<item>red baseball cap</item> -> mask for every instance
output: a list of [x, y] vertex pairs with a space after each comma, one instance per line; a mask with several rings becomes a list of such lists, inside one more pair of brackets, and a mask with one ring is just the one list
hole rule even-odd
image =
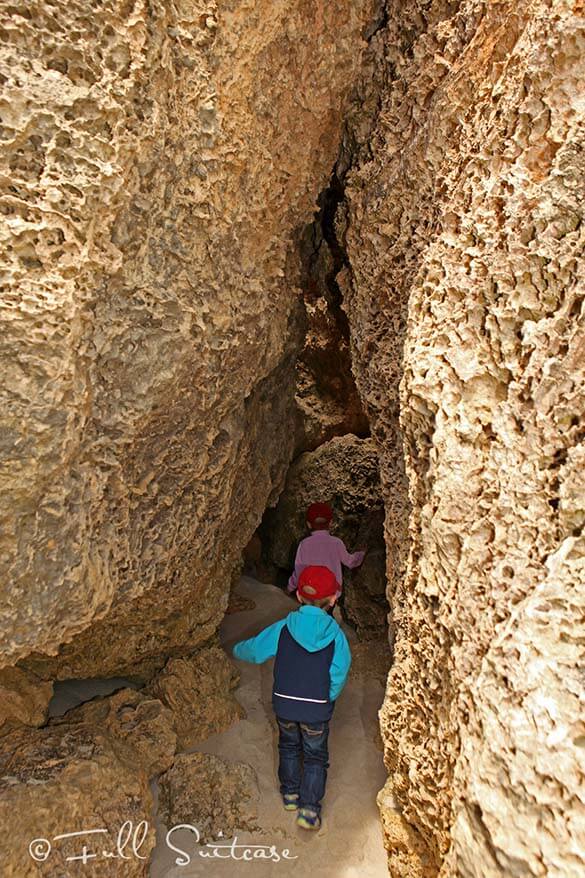
[[338, 590], [338, 584], [334, 575], [327, 567], [319, 566], [308, 566], [302, 571], [300, 575], [297, 589], [300, 595], [310, 600], [318, 600], [324, 598], [333, 596]]
[[330, 506], [327, 503], [317, 502], [309, 506], [306, 515], [306, 520], [312, 525], [314, 525], [317, 519], [322, 519], [328, 523], [332, 520], [333, 512]]

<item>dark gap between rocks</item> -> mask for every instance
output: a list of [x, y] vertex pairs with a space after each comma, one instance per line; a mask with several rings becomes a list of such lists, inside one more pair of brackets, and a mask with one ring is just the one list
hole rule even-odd
[[243, 573], [285, 589], [292, 571], [298, 542], [306, 536], [305, 510], [310, 503], [319, 500], [330, 502], [335, 512], [332, 533], [344, 540], [349, 551], [366, 548], [367, 554], [362, 566], [354, 571], [344, 570], [344, 591], [340, 604], [341, 616], [357, 633], [360, 640], [387, 640], [392, 646], [393, 634], [388, 625], [389, 609], [386, 594], [386, 557], [384, 539], [384, 511], [377, 454], [352, 371], [349, 321], [343, 307], [343, 296], [337, 278], [348, 263], [344, 246], [338, 235], [336, 221], [345, 197], [344, 179], [352, 160], [346, 149], [334, 168], [328, 186], [317, 199], [319, 209], [313, 222], [301, 231], [298, 249], [304, 317], [304, 341], [297, 362], [296, 406], [297, 412], [295, 455], [288, 472], [285, 485], [277, 501], [266, 509], [260, 525], [243, 553]]

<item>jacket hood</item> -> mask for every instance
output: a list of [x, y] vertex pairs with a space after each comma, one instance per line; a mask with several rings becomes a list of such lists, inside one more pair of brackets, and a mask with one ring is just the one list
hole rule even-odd
[[324, 611], [316, 607], [306, 605], [288, 615], [285, 623], [293, 639], [310, 652], [315, 652], [325, 647], [333, 641], [340, 629], [336, 621]]

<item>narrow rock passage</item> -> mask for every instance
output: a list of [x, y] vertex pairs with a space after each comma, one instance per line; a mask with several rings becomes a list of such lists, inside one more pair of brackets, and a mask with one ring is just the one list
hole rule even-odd
[[[330, 766], [323, 810], [323, 826], [317, 834], [296, 828], [294, 815], [284, 811], [277, 785], [277, 733], [271, 706], [272, 661], [259, 666], [238, 662], [242, 677], [236, 694], [248, 716], [224, 733], [212, 736], [195, 749], [229, 760], [249, 763], [257, 773], [260, 796], [258, 825], [260, 833], [237, 833], [239, 843], [275, 845], [278, 851], [287, 848], [297, 859], [275, 863], [266, 861], [236, 862], [232, 859], [211, 860], [193, 856], [190, 865], [176, 866], [174, 852], [165, 845], [166, 830], [161, 823], [157, 828], [158, 843], [151, 862], [150, 878], [191, 878], [204, 875], [216, 877], [242, 875], [282, 876], [319, 874], [319, 878], [387, 878], [387, 864], [375, 795], [386, 780], [381, 749], [377, 742], [377, 713], [384, 694], [381, 682], [354, 668], [335, 709], [330, 731]], [[255, 602], [255, 609], [226, 615], [221, 628], [222, 643], [228, 652], [236, 641], [249, 637], [283, 616], [295, 606], [279, 588], [242, 577], [236, 593]], [[186, 829], [173, 834], [173, 844], [191, 853], [196, 851], [192, 836]], [[355, 643], [355, 634], [344, 625], [351, 646]]]

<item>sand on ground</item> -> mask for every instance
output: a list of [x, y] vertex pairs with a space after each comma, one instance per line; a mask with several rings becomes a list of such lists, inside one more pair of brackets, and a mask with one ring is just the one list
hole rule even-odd
[[[313, 876], [320, 878], [387, 878], [388, 870], [375, 796], [386, 780], [376, 716], [384, 695], [381, 680], [360, 674], [351, 676], [337, 703], [331, 723], [329, 740], [330, 764], [323, 807], [323, 823], [319, 832], [310, 832], [295, 826], [295, 815], [283, 809], [277, 781], [277, 730], [271, 706], [272, 665], [271, 661], [260, 666], [237, 661], [242, 676], [236, 695], [248, 715], [225, 732], [210, 737], [193, 749], [219, 756], [227, 761], [248, 763], [256, 772], [260, 794], [258, 832], [236, 832], [222, 843], [231, 844], [236, 836], [238, 845], [273, 845], [280, 856], [286, 848], [291, 858], [276, 862], [266, 859], [239, 860], [233, 857], [244, 856], [242, 847], [230, 852], [228, 847], [221, 850], [226, 859], [202, 858], [205, 847], [196, 845], [194, 835], [188, 830], [173, 830], [170, 842], [187, 855], [183, 856], [168, 847], [164, 838], [169, 828], [157, 823], [157, 844], [151, 860], [149, 878], [217, 878], [261, 875], [267, 878]], [[256, 604], [255, 609], [230, 614], [225, 617], [220, 633], [223, 645], [230, 655], [234, 643], [254, 635], [295, 608], [296, 604], [280, 589], [243, 576], [236, 591]], [[343, 625], [351, 646], [356, 634]]]

